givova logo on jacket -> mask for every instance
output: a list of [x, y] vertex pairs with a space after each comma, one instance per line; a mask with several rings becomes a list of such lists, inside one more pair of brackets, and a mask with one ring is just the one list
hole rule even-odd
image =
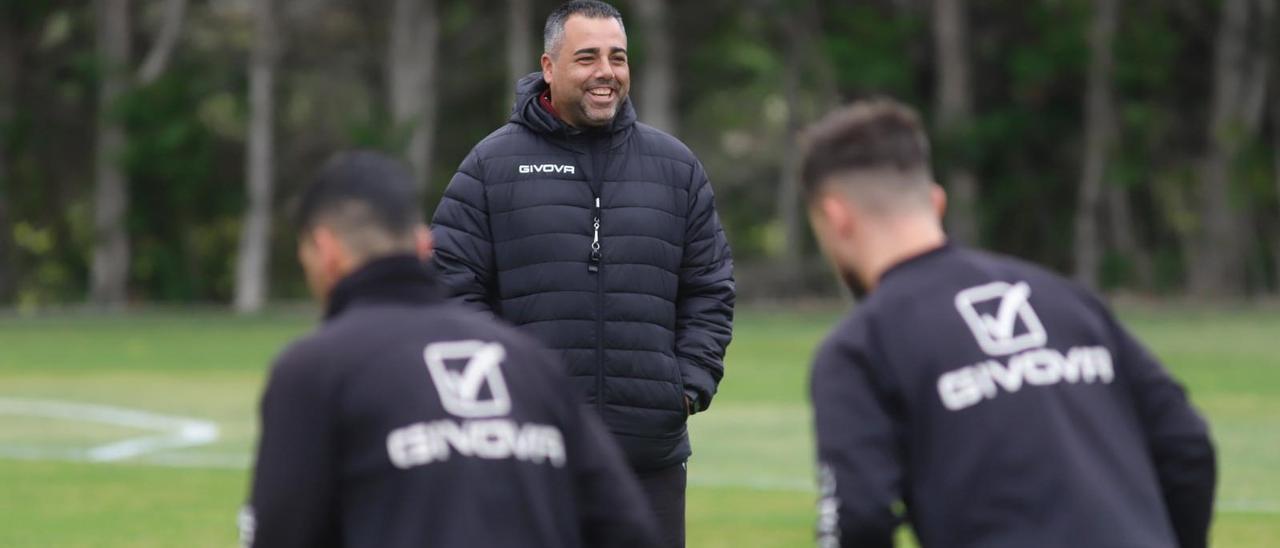
[[500, 366], [506, 357], [505, 348], [499, 343], [487, 343], [479, 341], [438, 342], [426, 346], [423, 353], [425, 363], [446, 411], [458, 417], [488, 417], [506, 415], [511, 410], [511, 400]]
[[[955, 306], [973, 334], [979, 347], [992, 358], [942, 374], [937, 381], [937, 389], [944, 407], [953, 411], [958, 411], [1006, 393], [1016, 393], [1024, 386], [1048, 386], [1063, 383], [1111, 383], [1114, 377], [1111, 352], [1104, 346], [1071, 347], [1065, 354], [1057, 349], [1048, 347], [1048, 334], [1030, 302], [1031, 288], [1024, 280], [1013, 284], [998, 281], [962, 290], [954, 297]], [[995, 358], [1014, 354], [1004, 363]]]
[[463, 420], [445, 419], [417, 423], [391, 431], [387, 439], [388, 456], [394, 465], [404, 469], [448, 460], [455, 453], [461, 457], [497, 460], [510, 459], [563, 467], [566, 459], [562, 432], [555, 426], [532, 423], [521, 424], [507, 417], [512, 409], [512, 399], [501, 366], [507, 356], [506, 348], [499, 343], [468, 340], [431, 343], [424, 348], [423, 355], [427, 370], [445, 411]]
[[1007, 355], [1019, 351], [1044, 345], [1048, 339], [1045, 330], [1029, 301], [1031, 291], [1026, 281], [1011, 285], [1004, 282], [994, 282], [960, 291], [955, 298], [955, 305], [973, 333], [981, 348], [988, 354], [994, 356]]
[[553, 173], [576, 174], [576, 167], [572, 165], [550, 164], [526, 164], [517, 166], [519, 174], [542, 173]]

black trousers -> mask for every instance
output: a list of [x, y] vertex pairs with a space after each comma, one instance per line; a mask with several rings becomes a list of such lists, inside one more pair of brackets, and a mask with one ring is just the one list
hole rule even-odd
[[640, 484], [648, 499], [659, 529], [660, 548], [685, 548], [685, 503], [687, 480], [687, 471], [686, 462], [671, 467], [649, 471], [638, 471], [637, 475]]

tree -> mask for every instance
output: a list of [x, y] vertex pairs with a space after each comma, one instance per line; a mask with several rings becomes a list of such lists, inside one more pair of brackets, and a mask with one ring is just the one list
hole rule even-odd
[[673, 54], [673, 36], [668, 15], [670, 0], [633, 0], [632, 7], [639, 23], [640, 31], [644, 37], [644, 73], [640, 74], [639, 115], [646, 123], [669, 133], [677, 133], [678, 121], [675, 105], [676, 85], [676, 69]]
[[15, 26], [12, 22], [11, 14], [0, 12], [0, 303], [9, 300], [15, 289], [15, 278], [17, 271], [13, 264], [13, 247], [11, 243], [12, 225], [12, 213], [8, 201], [8, 195], [11, 187], [9, 145], [8, 135], [14, 116], [17, 93], [17, 43]]
[[1133, 281], [1139, 288], [1151, 288], [1154, 276], [1150, 250], [1142, 245], [1137, 236], [1137, 222], [1134, 217], [1132, 203], [1129, 189], [1113, 184], [1105, 184], [1104, 197], [1111, 242], [1117, 254], [1127, 259], [1132, 269]]
[[[795, 280], [803, 266], [805, 228], [801, 210], [799, 186], [799, 167], [801, 133], [808, 120], [804, 113], [804, 91], [811, 91], [816, 96], [820, 111], [826, 111], [835, 101], [830, 62], [822, 48], [818, 47], [811, 38], [820, 34], [821, 30], [816, 3], [812, 0], [801, 0], [779, 5], [783, 12], [778, 15], [785, 41], [782, 83], [787, 115], [779, 184], [776, 200], [778, 219], [782, 225], [784, 242], [783, 259], [788, 278]], [[816, 89], [806, 90], [805, 75], [812, 72], [816, 77]]]
[[102, 64], [98, 101], [99, 109], [98, 132], [96, 141], [95, 214], [94, 219], [95, 233], [91, 277], [91, 301], [103, 305], [120, 305], [124, 304], [129, 264], [129, 242], [125, 222], [125, 214], [128, 200], [125, 176], [118, 162], [125, 145], [124, 128], [111, 112], [113, 107], [129, 88], [128, 68], [130, 51], [129, 0], [97, 0], [97, 45]]
[[97, 28], [96, 45], [101, 62], [98, 101], [98, 126], [95, 151], [94, 240], [91, 273], [90, 300], [99, 305], [115, 307], [125, 303], [130, 261], [130, 247], [125, 216], [129, 201], [126, 177], [119, 162], [126, 143], [125, 129], [112, 111], [119, 100], [137, 84], [150, 85], [163, 74], [177, 44], [187, 0], [168, 0], [162, 30], [136, 79], [131, 73], [130, 0], [98, 0], [95, 4]]
[[[967, 138], [973, 115], [973, 105], [970, 63], [968, 49], [968, 28], [966, 0], [933, 0], [933, 26], [935, 50], [935, 70], [938, 84], [935, 107], [937, 120], [936, 126], [943, 139], [954, 144], [958, 139]], [[952, 166], [946, 182], [949, 193], [949, 201], [947, 221], [951, 239], [970, 244], [978, 244], [979, 232], [977, 218], [977, 185], [975, 176], [969, 167], [962, 163]]]
[[1267, 51], [1255, 43], [1251, 49], [1250, 38], [1265, 30], [1265, 18], [1254, 17], [1255, 8], [1263, 8], [1262, 0], [1224, 0], [1216, 40], [1207, 154], [1200, 163], [1199, 224], [1188, 254], [1187, 272], [1190, 292], [1200, 296], [1217, 296], [1240, 293], [1244, 286], [1244, 267], [1247, 239], [1242, 209], [1233, 205], [1231, 183], [1233, 167], [1244, 144], [1255, 135], [1260, 124], [1266, 79]]
[[241, 313], [259, 312], [267, 300], [268, 290], [269, 257], [274, 181], [275, 152], [274, 141], [275, 103], [275, 82], [281, 49], [277, 19], [277, 7], [274, 0], [258, 0], [253, 3], [254, 35], [249, 68], [249, 125], [245, 167], [248, 195], [248, 204], [239, 242], [234, 303], [234, 308]]
[[[1273, 123], [1272, 121], [1273, 141], [1272, 145], [1274, 190], [1278, 201], [1280, 198], [1280, 84], [1271, 85]], [[1280, 32], [1275, 31], [1280, 22], [1280, 9], [1278, 0], [1259, 0], [1259, 4], [1267, 25], [1268, 32], [1264, 33], [1262, 45], [1264, 51], [1277, 51], [1280, 47]], [[1274, 235], [1272, 240], [1273, 282], [1275, 291], [1280, 292], [1280, 235]], [[1280, 67], [1280, 54], [1273, 61]]]
[[409, 132], [406, 156], [417, 177], [420, 192], [425, 189], [430, 176], [437, 112], [437, 97], [436, 66], [438, 57], [439, 19], [436, 0], [393, 0], [390, 22], [390, 37], [386, 69], [388, 75], [390, 112], [396, 127]]
[[[508, 91], [514, 90], [516, 83], [523, 77], [537, 68], [538, 64], [532, 48], [532, 41], [530, 25], [531, 17], [531, 11], [530, 0], [507, 0], [507, 39]], [[510, 97], [509, 93], [503, 97]]]
[[[1273, 174], [1275, 190], [1278, 202], [1280, 202], [1280, 136], [1278, 136], [1273, 146], [1273, 157], [1274, 161]], [[1273, 264], [1274, 285], [1277, 292], [1280, 292], [1280, 237], [1273, 238], [1273, 248], [1272, 252]], [[1274, 107], [1274, 127], [1279, 134], [1280, 132], [1280, 91], [1273, 94], [1277, 97], [1273, 101]], [[1280, 86], [1275, 87], [1280, 90]]]
[[1084, 154], [1084, 161], [1074, 222], [1074, 267], [1076, 280], [1088, 287], [1097, 288], [1102, 246], [1099, 225], [1109, 150], [1114, 140], [1114, 108], [1112, 94], [1113, 43], [1117, 21], [1117, 0], [1094, 0], [1093, 21], [1089, 36], [1090, 60], [1087, 85]]

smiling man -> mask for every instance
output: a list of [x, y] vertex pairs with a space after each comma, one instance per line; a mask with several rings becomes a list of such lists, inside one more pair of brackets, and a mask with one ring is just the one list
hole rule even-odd
[[914, 111], [892, 101], [872, 101], [835, 112], [811, 130], [801, 178], [814, 232], [824, 252], [861, 301], [817, 351], [811, 380], [820, 475], [820, 547], [890, 548], [898, 524], [909, 521], [922, 547], [1205, 547], [1215, 486], [1215, 456], [1205, 423], [1189, 404], [1182, 389], [1095, 296], [1042, 268], [948, 243], [940, 222], [946, 198], [930, 174], [928, 142]]
[[730, 340], [735, 288], [729, 247], [716, 214], [712, 189], [698, 159], [678, 139], [637, 121], [631, 100], [627, 39], [620, 12], [603, 2], [577, 1], [561, 5], [546, 20], [541, 70], [519, 81], [511, 120], [474, 147], [449, 185], [432, 223], [438, 244], [435, 263], [455, 297], [504, 318], [553, 348], [571, 376], [565, 388], [599, 413], [622, 446], [654, 510], [668, 546], [683, 546], [686, 461], [691, 454], [686, 417], [709, 407], [723, 373], [723, 355]]

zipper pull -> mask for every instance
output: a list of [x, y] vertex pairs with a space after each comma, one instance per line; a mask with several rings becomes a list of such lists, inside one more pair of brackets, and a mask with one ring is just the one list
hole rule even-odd
[[596, 197], [594, 202], [593, 219], [593, 239], [591, 245], [590, 262], [588, 268], [589, 272], [593, 273], [597, 273], [600, 268], [601, 258], [599, 232], [601, 224], [601, 217], [600, 198]]

